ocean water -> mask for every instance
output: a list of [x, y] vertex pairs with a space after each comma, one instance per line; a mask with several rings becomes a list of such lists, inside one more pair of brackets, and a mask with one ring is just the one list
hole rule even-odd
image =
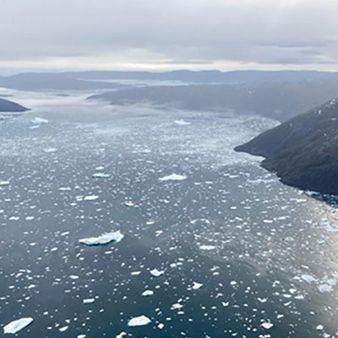
[[[66, 97], [25, 93], [21, 99], [34, 109], [21, 117], [4, 119], [0, 124], [0, 317], [1, 332], [6, 324], [22, 318], [32, 318], [33, 322], [18, 333], [18, 337], [147, 337], [152, 338], [201, 337], [287, 337], [304, 338], [337, 336], [338, 254], [338, 222], [336, 209], [295, 189], [282, 185], [275, 176], [259, 167], [259, 158], [233, 152], [233, 148], [274, 125], [275, 121], [252, 116], [239, 116], [234, 112], [211, 112], [199, 113], [144, 106], [109, 107], [101, 103], [84, 101], [85, 95]], [[116, 242], [93, 246], [83, 245], [79, 240], [119, 231], [123, 236]]]

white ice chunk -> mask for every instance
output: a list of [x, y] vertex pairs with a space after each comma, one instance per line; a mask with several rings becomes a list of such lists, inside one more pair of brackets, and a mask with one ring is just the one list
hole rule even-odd
[[128, 334], [125, 332], [121, 332], [120, 334], [116, 335], [116, 338], [122, 338]]
[[4, 334], [14, 334], [20, 331], [29, 325], [33, 322], [33, 318], [27, 317], [28, 318], [24, 318], [13, 321], [8, 324], [3, 328], [4, 332]]
[[37, 117], [36, 117], [30, 121], [36, 124], [43, 124], [43, 123], [45, 124], [49, 122], [48, 120], [43, 118]]
[[168, 181], [181, 181], [187, 179], [187, 176], [178, 174], [173, 173], [175, 174], [173, 174], [159, 178], [159, 181], [163, 182]]
[[202, 283], [194, 282], [193, 283], [192, 289], [196, 290], [200, 289], [203, 285]]
[[89, 245], [87, 246], [103, 245], [107, 244], [111, 242], [115, 242], [117, 243], [121, 241], [124, 237], [124, 235], [119, 231], [115, 231], [117, 232], [112, 232], [103, 234], [97, 237], [92, 237], [80, 239], [79, 242], [82, 244]]
[[210, 251], [216, 249], [216, 247], [212, 245], [201, 245], [200, 248], [202, 250]]
[[128, 322], [128, 326], [130, 327], [143, 326], [147, 325], [152, 322], [151, 321], [147, 316], [143, 315], [137, 317], [135, 317], [129, 320]]
[[161, 271], [155, 268], [156, 269], [154, 269], [150, 271], [151, 275], [153, 275], [155, 277], [159, 277], [164, 274], [164, 271]]
[[91, 304], [95, 302], [95, 298], [90, 298], [86, 299], [83, 299], [83, 304]]
[[64, 332], [68, 330], [67, 329], [69, 328], [69, 326], [65, 326], [60, 328], [59, 329], [60, 332]]
[[98, 199], [100, 197], [96, 195], [87, 195], [89, 196], [85, 196], [84, 199], [86, 201], [93, 201]]
[[180, 120], [175, 120], [174, 123], [178, 125], [183, 126], [190, 125], [190, 123], [182, 119], [178, 119]]
[[145, 290], [142, 294], [142, 296], [150, 296], [154, 295], [154, 292], [151, 290]]
[[94, 178], [109, 178], [110, 176], [110, 174], [107, 174], [100, 172], [96, 173], [95, 173], [91, 176]]
[[53, 153], [57, 151], [57, 148], [53, 148], [52, 147], [44, 149], [44, 152], [49, 153]]
[[270, 322], [263, 322], [261, 325], [263, 328], [268, 330], [272, 328], [274, 325]]
[[310, 284], [316, 281], [316, 279], [312, 276], [308, 274], [303, 274], [301, 277], [301, 279]]

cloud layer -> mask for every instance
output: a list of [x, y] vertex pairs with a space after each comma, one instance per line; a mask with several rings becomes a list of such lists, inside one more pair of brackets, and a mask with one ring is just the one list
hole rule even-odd
[[179, 65], [192, 68], [279, 68], [286, 67], [335, 69], [338, 64], [338, 2], [325, 0], [284, 0], [278, 1], [262, 0], [108, 0], [1, 0], [0, 21], [0, 68], [29, 68], [39, 66], [55, 68], [95, 68], [148, 67], [156, 69], [175, 67]]

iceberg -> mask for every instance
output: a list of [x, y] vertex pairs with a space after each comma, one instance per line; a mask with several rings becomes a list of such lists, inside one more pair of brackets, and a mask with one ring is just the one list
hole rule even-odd
[[196, 290], [200, 289], [203, 285], [202, 283], [194, 282], [193, 283], [192, 289]]
[[95, 173], [91, 176], [94, 178], [109, 178], [110, 176], [110, 174], [103, 173], [101, 172], [97, 172], [99, 173]]
[[93, 201], [98, 199], [100, 197], [96, 195], [87, 195], [89, 196], [85, 196], [84, 199], [86, 201]]
[[4, 334], [15, 334], [23, 329], [29, 325], [33, 322], [33, 318], [27, 317], [28, 318], [24, 318], [13, 321], [8, 324], [4, 326], [3, 331], [4, 329]]
[[268, 330], [272, 328], [274, 325], [270, 322], [264, 322], [260, 325], [265, 329]]
[[151, 321], [147, 316], [143, 315], [137, 317], [135, 317], [129, 320], [128, 322], [128, 326], [130, 327], [141, 326], [147, 325], [152, 322]]
[[156, 269], [154, 269], [150, 271], [151, 275], [155, 277], [159, 277], [164, 274], [164, 271], [161, 271], [155, 268]]
[[182, 119], [178, 119], [180, 120], [176, 120], [173, 122], [177, 125], [183, 126], [190, 125], [190, 123]]
[[168, 181], [181, 181], [187, 179], [187, 176], [183, 175], [176, 174], [173, 174], [159, 178], [159, 181], [163, 182]]
[[86, 245], [91, 246], [103, 245], [108, 244], [111, 242], [115, 242], [117, 243], [121, 241], [124, 237], [124, 236], [120, 231], [116, 231], [116, 232], [105, 233], [97, 237], [93, 237], [85, 238], [79, 240], [79, 243]]

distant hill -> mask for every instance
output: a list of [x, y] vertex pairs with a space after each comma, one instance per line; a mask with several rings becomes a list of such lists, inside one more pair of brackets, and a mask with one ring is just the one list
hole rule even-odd
[[224, 72], [216, 70], [199, 71], [181, 70], [166, 72], [151, 72], [129, 71], [96, 71], [62, 72], [56, 73], [48, 72], [42, 73], [32, 72], [0, 77], [0, 87], [30, 91], [61, 90], [85, 90], [108, 89], [120, 89], [128, 86], [118, 81], [135, 81], [147, 83], [147, 81], [166, 82], [179, 82], [187, 84], [235, 84], [273, 82], [292, 82], [315, 81], [338, 81], [338, 73], [334, 72], [300, 71], [238, 71]]
[[24, 112], [28, 110], [28, 109], [14, 102], [4, 99], [0, 98], [0, 112], [11, 112], [15, 113], [20, 112]]
[[232, 71], [204, 70], [200, 71], [182, 70], [174, 70], [176, 71], [162, 72], [151, 72], [129, 71], [92, 71], [65, 73], [69, 76], [84, 79], [107, 80], [111, 79], [120, 80], [139, 80], [170, 81], [177, 81], [189, 83], [233, 83], [256, 82], [263, 82], [286, 81], [291, 82], [296, 81], [321, 80], [338, 79], [338, 72], [300, 71], [258, 71], [254, 70], [236, 71]]
[[237, 113], [248, 114], [255, 114], [283, 121], [288, 119], [336, 96], [338, 92], [338, 80], [329, 80], [316, 80], [284, 82], [269, 82], [229, 84], [214, 84], [192, 85], [170, 86], [152, 86], [136, 88], [131, 88], [114, 91], [92, 96], [88, 99], [104, 100], [114, 105], [118, 105], [148, 103], [160, 106], [166, 106], [183, 109], [203, 111], [208, 110], [218, 110], [223, 111], [230, 109]]
[[122, 84], [105, 82], [101, 81], [83, 80], [66, 73], [24, 73], [6, 77], [0, 77], [0, 87], [28, 91], [37, 91], [60, 90], [66, 91], [75, 90], [118, 89], [128, 87]]
[[338, 100], [334, 99], [304, 114], [302, 114], [274, 128], [263, 133], [244, 145], [238, 146], [235, 150], [265, 157], [266, 159], [262, 162], [262, 166], [268, 170], [276, 173], [284, 183], [306, 190], [316, 191], [325, 194], [331, 194], [338, 195]]

